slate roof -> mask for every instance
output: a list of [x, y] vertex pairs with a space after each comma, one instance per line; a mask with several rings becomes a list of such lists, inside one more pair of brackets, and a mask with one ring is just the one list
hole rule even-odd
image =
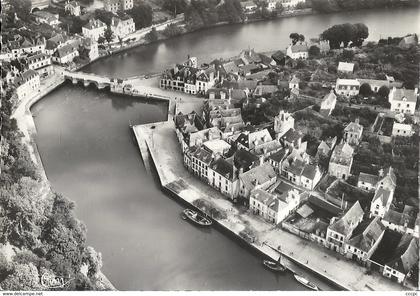
[[345, 127], [344, 131], [346, 131], [356, 133], [361, 133], [359, 132], [363, 131], [363, 126], [356, 122], [351, 122]]
[[60, 57], [64, 57], [78, 50], [78, 45], [71, 43], [73, 44], [68, 44], [61, 47], [56, 50], [53, 54], [53, 56]]
[[377, 200], [380, 200], [383, 206], [387, 206], [385, 205], [389, 202], [388, 201], [392, 196], [391, 197], [391, 192], [386, 189], [382, 188], [378, 188], [375, 192], [375, 194], [372, 200], [372, 203]]
[[290, 143], [293, 143], [300, 138], [302, 138], [302, 134], [299, 132], [291, 128], [282, 136], [282, 139]]
[[378, 181], [378, 176], [361, 172], [360, 172], [358, 180], [359, 182], [363, 182], [374, 185], [375, 186]]
[[264, 142], [272, 141], [272, 138], [267, 129], [262, 129], [262, 130], [249, 133], [243, 133], [238, 137], [237, 142], [250, 149], [254, 149], [256, 141], [260, 144]]
[[210, 168], [226, 178], [232, 182], [236, 177], [233, 171], [234, 171], [234, 165], [222, 158], [216, 159], [218, 160], [213, 161], [210, 167], [212, 167]]
[[296, 45], [291, 45], [291, 49], [292, 53], [303, 52], [308, 52], [308, 46], [305, 44], [294, 44]]
[[356, 203], [340, 218], [330, 225], [330, 228], [336, 232], [337, 232], [345, 236], [349, 235], [350, 233], [353, 229], [352, 228], [360, 221], [364, 214], [363, 210], [360, 205], [359, 201], [356, 201]]
[[288, 152], [288, 149], [282, 149], [278, 150], [278, 151], [274, 153], [269, 156], [269, 159], [271, 159], [276, 162], [278, 162], [282, 161], [284, 157], [285, 157]]
[[404, 99], [409, 102], [417, 102], [417, 96], [413, 90], [402, 88], [401, 89], [393, 88], [390, 93], [393, 92], [393, 101], [404, 101]]
[[270, 207], [277, 200], [276, 196], [264, 190], [260, 189], [253, 189], [250, 196], [255, 199], [264, 204]]
[[187, 153], [188, 153], [193, 157], [199, 160], [208, 165], [211, 163], [212, 159], [212, 154], [202, 147], [194, 146], [190, 148], [189, 149]]
[[343, 165], [350, 165], [351, 159], [353, 158], [353, 154], [354, 150], [350, 145], [344, 142], [336, 146], [332, 154], [330, 162], [337, 163]]
[[416, 263], [417, 265], [419, 261], [419, 240], [409, 235], [405, 234], [402, 238], [396, 249], [396, 250], [392, 259], [386, 263], [386, 265], [406, 275]]
[[257, 85], [254, 91], [254, 95], [258, 96], [262, 96], [267, 94], [271, 94], [277, 92], [279, 89], [277, 85]]
[[256, 185], [257, 183], [261, 185], [267, 182], [273, 178], [277, 176], [272, 166], [268, 163], [265, 163], [252, 169], [239, 175], [239, 177], [242, 181], [244, 185], [248, 190], [252, 190]]
[[416, 224], [416, 215], [419, 215], [418, 214], [415, 208], [407, 205], [405, 205], [403, 212], [399, 212], [391, 209], [386, 212], [384, 216], [383, 220], [396, 225], [403, 226], [407, 225], [408, 229], [409, 228], [413, 230]]
[[99, 28], [104, 27], [106, 27], [106, 24], [100, 20], [98, 19], [90, 19], [88, 23], [87, 24], [82, 27], [84, 27], [90, 30]]
[[385, 226], [381, 222], [379, 217], [375, 217], [375, 218], [371, 220], [369, 224], [365, 225], [363, 230], [359, 233], [357, 235], [353, 235], [348, 242], [348, 244], [361, 250], [365, 252], [369, 252], [372, 248], [378, 241], [385, 230]]
[[307, 164], [304, 169], [302, 173], [302, 177], [303, 176], [311, 180], [313, 180], [316, 174], [317, 170], [317, 166], [313, 164]]
[[244, 149], [240, 149], [235, 152], [234, 157], [234, 164], [237, 168], [238, 169], [243, 168], [245, 172], [255, 164], [259, 162], [259, 158], [250, 152]]

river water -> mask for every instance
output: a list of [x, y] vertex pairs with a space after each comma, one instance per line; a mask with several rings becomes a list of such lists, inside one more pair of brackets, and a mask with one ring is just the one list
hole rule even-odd
[[[77, 203], [76, 214], [88, 227], [88, 243], [102, 253], [104, 264], [102, 270], [119, 290], [304, 290], [302, 286], [294, 281], [291, 275], [275, 275], [262, 267], [261, 258], [234, 240], [215, 229], [198, 229], [180, 219], [179, 214], [184, 207], [160, 191], [155, 176], [146, 173], [129, 125], [166, 120], [166, 104], [114, 95], [103, 91], [66, 84], [32, 107], [37, 131], [36, 141], [48, 176], [54, 189]], [[249, 24], [242, 26], [227, 26], [194, 33], [130, 51], [95, 63], [84, 70], [102, 74], [129, 76], [149, 72], [156, 72], [190, 54], [206, 60], [222, 56], [227, 57], [238, 53], [243, 47], [254, 47], [258, 50], [271, 50], [286, 47], [289, 32], [298, 31], [308, 36], [314, 36], [330, 25], [343, 22], [365, 22], [369, 27], [372, 36], [400, 35], [419, 30], [419, 10], [402, 9], [390, 11], [386, 10], [317, 16], [309, 16]]]

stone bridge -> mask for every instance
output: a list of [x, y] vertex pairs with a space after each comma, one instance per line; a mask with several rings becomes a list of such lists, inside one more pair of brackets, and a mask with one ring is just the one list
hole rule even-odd
[[82, 82], [85, 87], [87, 87], [92, 84], [96, 86], [98, 89], [102, 89], [106, 87], [110, 87], [113, 79], [108, 77], [98, 75], [90, 73], [78, 72], [63, 71], [63, 75], [65, 79], [72, 81], [73, 84], [78, 84], [76, 83]]

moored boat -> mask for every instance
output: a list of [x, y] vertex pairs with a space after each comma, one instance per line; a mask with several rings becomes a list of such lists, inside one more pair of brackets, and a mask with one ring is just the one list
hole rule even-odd
[[318, 291], [319, 289], [316, 285], [305, 278], [296, 274], [294, 274], [295, 279], [302, 284], [308, 288], [313, 290]]
[[212, 221], [208, 218], [203, 215], [202, 215], [195, 211], [190, 209], [186, 209], [182, 212], [185, 216], [187, 218], [198, 225], [203, 226], [208, 226], [212, 225]]
[[283, 265], [281, 263], [268, 260], [264, 260], [263, 262], [264, 266], [265, 266], [271, 270], [277, 272], [284, 272], [286, 269], [287, 268]]

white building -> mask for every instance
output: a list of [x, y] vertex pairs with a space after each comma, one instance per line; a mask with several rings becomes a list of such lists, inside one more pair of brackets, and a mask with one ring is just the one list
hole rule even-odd
[[337, 70], [338, 72], [349, 73], [353, 73], [354, 65], [354, 63], [340, 62], [339, 62]]
[[370, 258], [377, 248], [382, 239], [385, 232], [385, 228], [378, 216], [367, 224], [363, 231], [351, 237], [345, 244], [345, 249], [346, 257], [356, 260], [360, 262], [366, 262]]
[[106, 24], [99, 20], [91, 19], [86, 25], [82, 27], [82, 32], [83, 36], [90, 38], [95, 41], [97, 41], [101, 35], [102, 37], [107, 27]]
[[305, 44], [297, 44], [293, 45], [290, 45], [288, 48], [287, 46], [286, 55], [295, 60], [300, 59], [307, 59], [308, 57], [308, 46]]
[[280, 110], [278, 115], [275, 117], [274, 122], [274, 129], [276, 136], [277, 139], [281, 138], [283, 135], [291, 129], [294, 129], [294, 119], [291, 113], [285, 112], [284, 110]]
[[410, 235], [404, 235], [401, 239], [394, 253], [394, 256], [384, 266], [383, 275], [387, 277], [395, 280], [399, 283], [403, 283], [406, 278], [410, 273], [412, 269], [419, 261], [419, 240], [416, 238], [414, 238]]
[[285, 194], [279, 195], [274, 193], [270, 193], [265, 190], [261, 189], [255, 189], [251, 191], [249, 207], [251, 211], [256, 215], [258, 215], [262, 217], [266, 220], [271, 223], [278, 224], [284, 220], [291, 212], [297, 208], [300, 202], [300, 195], [297, 189], [292, 189]]
[[51, 26], [55, 26], [59, 24], [60, 24], [59, 18], [59, 14], [53, 14], [46, 11], [36, 11], [32, 13], [35, 17], [36, 21], [40, 23], [44, 23], [49, 25]]
[[43, 53], [41, 53], [29, 57], [26, 59], [28, 66], [29, 69], [36, 70], [40, 68], [42, 68], [46, 66], [51, 65], [52, 61], [51, 60], [51, 56]]
[[239, 182], [234, 165], [223, 158], [219, 157], [218, 159], [214, 160], [211, 164], [208, 169], [208, 182], [211, 186], [215, 188], [223, 194], [227, 196], [232, 200], [236, 199], [238, 192]]
[[127, 17], [123, 18], [112, 17], [110, 27], [116, 38], [122, 38], [134, 32], [135, 30], [135, 24], [132, 18], [131, 17]]
[[300, 3], [305, 3], [306, 0], [278, 0], [279, 3], [284, 7], [288, 8], [292, 8], [299, 4]]
[[343, 254], [346, 252], [346, 247], [345, 243], [351, 236], [354, 230], [359, 224], [362, 221], [364, 213], [360, 205], [359, 201], [357, 201], [342, 217], [338, 218], [334, 217], [331, 221], [330, 225], [328, 226], [326, 238], [327, 242], [327, 247]]
[[349, 97], [358, 95], [359, 93], [360, 87], [360, 83], [358, 80], [354, 79], [337, 79], [335, 90], [338, 95]]
[[360, 172], [358, 180], [357, 187], [369, 191], [375, 190], [378, 180], [378, 176], [361, 172]]
[[403, 89], [398, 89], [394, 87], [390, 92], [389, 95], [389, 102], [391, 105], [391, 111], [400, 112], [402, 113], [413, 114], [415, 113], [415, 108], [417, 101], [417, 89], [413, 90]]
[[249, 202], [249, 198], [252, 190], [257, 189], [266, 189], [277, 181], [277, 176], [272, 166], [268, 162], [261, 165], [253, 168], [246, 172], [239, 174], [239, 196], [245, 200], [245, 201]]
[[411, 124], [406, 124], [395, 122], [393, 124], [392, 132], [392, 136], [398, 136], [409, 137], [413, 135], [414, 133], [413, 128]]
[[105, 0], [104, 7], [106, 11], [109, 11], [113, 13], [116, 13], [121, 10], [124, 11], [132, 9], [134, 5], [133, 2], [133, 0]]
[[331, 92], [325, 95], [321, 103], [320, 109], [320, 113], [324, 115], [325, 116], [329, 116], [335, 108], [337, 100], [337, 98], [332, 89]]
[[14, 83], [16, 87], [16, 92], [19, 100], [21, 100], [31, 95], [37, 94], [39, 92], [40, 84], [40, 77], [38, 73], [36, 71], [32, 70], [27, 70], [19, 76], [15, 78]]
[[68, 44], [58, 48], [54, 53], [52, 56], [52, 61], [54, 62], [62, 65], [67, 64], [73, 62], [74, 58], [79, 55], [78, 46], [78, 44], [72, 43], [73, 44]]
[[295, 76], [293, 76], [293, 77], [289, 83], [289, 89], [295, 89], [293, 88], [299, 89], [299, 87], [300, 79]]
[[79, 16], [81, 15], [81, 11], [80, 4], [76, 1], [67, 1], [65, 5], [65, 11], [69, 13], [71, 15], [75, 16]]

